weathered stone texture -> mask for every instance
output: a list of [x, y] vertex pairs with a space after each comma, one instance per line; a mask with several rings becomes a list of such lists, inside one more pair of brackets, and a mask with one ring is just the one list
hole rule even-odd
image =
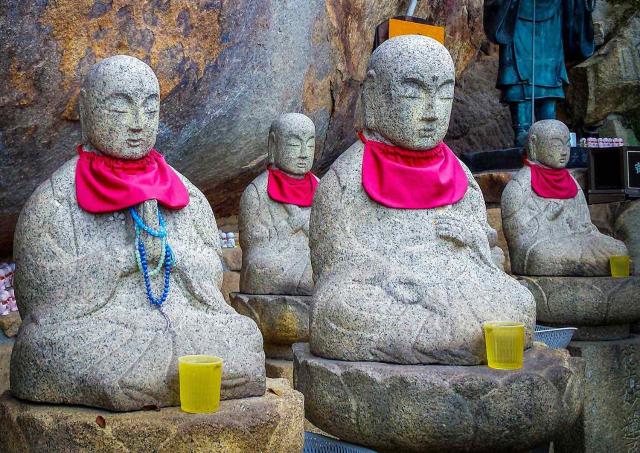
[[242, 249], [239, 247], [235, 247], [231, 248], [222, 248], [222, 256], [223, 264], [226, 270], [237, 272], [241, 271], [242, 263]]
[[[638, 122], [640, 111], [640, 56], [637, 50], [640, 40], [640, 13], [632, 1], [618, 1], [614, 2], [597, 1], [594, 16], [596, 43], [601, 47], [588, 59], [570, 70], [571, 84], [567, 92], [567, 102], [572, 124], [594, 127], [599, 126], [604, 120], [621, 121], [632, 127], [636, 136], [640, 130]], [[636, 138], [631, 131], [625, 139], [638, 143]]]
[[427, 451], [431, 452], [506, 451], [522, 450], [547, 443], [557, 433], [569, 427], [577, 418], [582, 408], [584, 367], [583, 360], [570, 357], [566, 351], [548, 349], [537, 346], [525, 352], [524, 369], [513, 371], [493, 370], [485, 366], [399, 365], [377, 362], [349, 362], [324, 359], [311, 355], [307, 344], [295, 344], [294, 349], [294, 387], [304, 394], [306, 417], [319, 428], [341, 439], [383, 451]]
[[544, 276], [538, 277], [529, 276], [518, 278], [529, 289], [536, 299], [537, 321], [577, 327], [582, 326], [598, 326], [627, 324], [640, 320], [640, 304], [631, 301], [638, 301], [640, 296], [640, 277], [621, 278], [603, 277], [560, 277]]
[[581, 415], [572, 429], [564, 431], [564, 435], [554, 441], [555, 453], [570, 453], [579, 452], [592, 453], [613, 452], [628, 453], [640, 451], [640, 388], [640, 336], [634, 336], [626, 340], [589, 342], [585, 341], [574, 341], [567, 347], [572, 356], [583, 358], [585, 362], [584, 397], [584, 407]]
[[292, 389], [285, 379], [267, 379], [267, 392], [264, 396], [222, 402], [218, 411], [212, 414], [187, 414], [176, 408], [115, 414], [110, 412], [78, 407], [31, 404], [17, 400], [7, 392], [0, 399], [0, 450], [6, 453], [33, 453], [45, 451], [52, 453], [61, 453], [73, 451], [187, 453], [201, 452], [214, 453], [274, 452], [295, 453], [302, 451], [304, 418], [302, 395]]
[[307, 342], [309, 338], [309, 319], [312, 296], [260, 295], [254, 295], [237, 293], [231, 295], [231, 304], [237, 312], [254, 320], [262, 333], [265, 345], [265, 350], [267, 357], [286, 359], [292, 359], [290, 345], [297, 342]]
[[22, 321], [19, 312], [12, 312], [4, 316], [0, 316], [0, 329], [6, 337], [12, 338], [16, 336], [21, 325]]
[[10, 365], [11, 355], [13, 347], [13, 342], [8, 341], [0, 343], [0, 394], [3, 393], [10, 388]]

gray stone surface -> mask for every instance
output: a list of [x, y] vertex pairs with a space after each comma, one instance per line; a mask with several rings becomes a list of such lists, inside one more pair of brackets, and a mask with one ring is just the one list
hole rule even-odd
[[[481, 323], [492, 320], [522, 321], [527, 327], [527, 345], [530, 341], [535, 315], [535, 306], [532, 295], [493, 262], [491, 243], [496, 241], [496, 232], [488, 225], [484, 201], [479, 187], [466, 167], [469, 187], [463, 199], [454, 205], [433, 209], [415, 210], [389, 209], [369, 199], [361, 184], [362, 142], [357, 142], [341, 155], [320, 182], [311, 215], [310, 228], [311, 257], [316, 281], [310, 343], [313, 353], [326, 358], [404, 363], [479, 364], [486, 358]], [[373, 53], [363, 93], [365, 135], [370, 139], [386, 141], [415, 150], [428, 150], [442, 140], [447, 130], [454, 80], [453, 63], [446, 49], [434, 40], [416, 36], [404, 36], [387, 41]], [[419, 84], [409, 79], [417, 74], [423, 79]], [[403, 93], [418, 97], [401, 97]]]
[[[569, 199], [552, 199], [538, 196], [531, 187], [531, 169], [525, 165], [507, 185], [502, 195], [501, 203], [504, 232], [507, 239], [512, 273], [520, 275], [576, 276], [610, 276], [609, 259], [611, 255], [627, 255], [627, 249], [624, 243], [601, 233], [591, 221], [587, 203], [579, 184], [577, 196]], [[562, 122], [555, 120], [544, 120], [535, 123], [530, 130], [526, 145], [529, 161], [553, 168], [564, 168], [569, 160], [569, 130]]]
[[[267, 192], [268, 171], [265, 171], [247, 186], [241, 198], [239, 219], [240, 241], [243, 254], [240, 288], [242, 292], [252, 294], [271, 294], [310, 295], [313, 291], [313, 284], [308, 241], [310, 208], [278, 202], [271, 199]], [[272, 124], [268, 140], [269, 164], [274, 167], [295, 178], [303, 177], [312, 168], [315, 146], [315, 126], [309, 118], [301, 114], [290, 113], [282, 115]]]
[[291, 359], [292, 355], [290, 345], [297, 342], [307, 342], [309, 338], [309, 323], [310, 307], [312, 300], [311, 296], [261, 295], [256, 295], [237, 293], [231, 295], [231, 305], [237, 312], [254, 320], [262, 333], [265, 345], [265, 350], [267, 357], [283, 359]]
[[[13, 350], [11, 369], [12, 392], [19, 398], [42, 402], [89, 405], [120, 411], [138, 409], [146, 405], [169, 406], [179, 404], [177, 362], [179, 356], [189, 354], [213, 354], [224, 359], [222, 399], [262, 395], [265, 387], [264, 357], [261, 336], [254, 322], [238, 314], [226, 304], [220, 291], [222, 280], [221, 254], [215, 220], [209, 204], [200, 191], [182, 176], [190, 196], [190, 205], [179, 211], [162, 210], [177, 263], [172, 272], [169, 296], [163, 307], [169, 323], [149, 304], [134, 253], [134, 224], [126, 211], [108, 214], [92, 215], [80, 209], [76, 201], [74, 179], [76, 162], [76, 157], [66, 163], [36, 190], [21, 213], [15, 237], [16, 278], [15, 291], [23, 322]], [[158, 86], [152, 71], [142, 61], [119, 55], [99, 64], [85, 87], [82, 100], [84, 135], [93, 141], [87, 147], [110, 155], [131, 157], [140, 155], [140, 140], [131, 144], [127, 138], [139, 132], [146, 146], [153, 145], [157, 126]], [[101, 103], [111, 92], [128, 96], [133, 101], [119, 107], [127, 110], [128, 114], [109, 115], [110, 105]], [[153, 199], [137, 207], [149, 225], [157, 229], [157, 203]], [[149, 262], [157, 262], [160, 251], [156, 241], [147, 242]], [[155, 294], [161, 293], [162, 276], [157, 276], [152, 283]]]
[[[602, 9], [608, 5], [612, 14], [604, 14], [610, 21], [608, 33], [604, 37], [605, 43], [588, 59], [570, 69], [569, 73], [571, 84], [567, 93], [567, 103], [572, 121], [591, 126], [598, 125], [612, 113], [620, 115], [632, 124], [636, 124], [634, 128], [637, 136], [637, 110], [640, 100], [640, 56], [637, 51], [637, 47], [640, 43], [640, 12], [633, 0], [595, 2]], [[596, 26], [597, 34], [600, 27]], [[596, 23], [600, 22], [596, 16]]]
[[537, 315], [537, 321], [572, 326], [598, 326], [622, 324], [627, 324], [640, 320], [640, 304], [632, 301], [640, 301], [640, 277], [634, 276], [627, 278], [597, 277], [535, 277], [520, 277], [519, 281], [526, 286], [536, 299]]
[[555, 453], [600, 453], [604, 452], [629, 453], [640, 451], [640, 377], [640, 335], [624, 340], [587, 342], [573, 341], [568, 348], [572, 356], [581, 358], [585, 360], [584, 405], [582, 413], [575, 425], [554, 440]]
[[267, 391], [263, 396], [226, 401], [222, 401], [217, 412], [206, 414], [188, 414], [176, 408], [119, 413], [80, 407], [37, 404], [21, 401], [6, 393], [0, 397], [0, 450], [4, 453], [58, 453], [81, 452], [234, 453], [261, 452], [296, 453], [302, 452], [304, 435], [303, 397], [283, 379], [267, 379]]
[[640, 275], [640, 200], [636, 200], [627, 204], [621, 214], [615, 219], [614, 229], [616, 237], [624, 241], [627, 247], [630, 256], [634, 262], [633, 270], [636, 275]]
[[380, 451], [452, 452], [463, 451], [521, 451], [548, 442], [557, 433], [569, 427], [577, 418], [582, 408], [584, 367], [583, 360], [570, 357], [566, 351], [545, 349], [537, 345], [525, 352], [524, 368], [514, 371], [494, 370], [484, 366], [401, 365], [375, 362], [349, 362], [324, 359], [311, 355], [306, 344], [295, 344], [294, 374], [295, 388], [304, 394], [306, 417], [321, 429], [341, 439], [370, 447]]

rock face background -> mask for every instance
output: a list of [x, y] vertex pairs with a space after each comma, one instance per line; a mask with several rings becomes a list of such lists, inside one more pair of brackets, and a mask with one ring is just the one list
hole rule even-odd
[[[141, 58], [153, 67], [160, 81], [162, 94], [161, 125], [157, 146], [172, 164], [204, 192], [220, 218], [236, 212], [240, 193], [265, 166], [267, 130], [272, 120], [282, 112], [299, 111], [313, 118], [317, 130], [316, 171], [320, 173], [357, 138], [353, 126], [353, 111], [372, 45], [374, 26], [393, 15], [405, 13], [409, 0], [60, 0], [3, 0], [0, 4], [0, 220], [0, 256], [10, 254], [14, 226], [21, 207], [34, 189], [75, 152], [75, 146], [80, 140], [77, 100], [80, 81], [93, 62], [120, 52]], [[456, 152], [509, 146], [512, 140], [508, 112], [498, 101], [498, 91], [493, 88], [497, 70], [497, 51], [486, 43], [482, 27], [482, 0], [434, 0], [419, 2], [415, 15], [446, 27], [447, 45], [456, 63], [458, 82], [448, 143]], [[602, 35], [604, 45], [622, 33], [637, 41], [638, 32], [628, 14], [607, 13]], [[610, 112], [620, 115], [614, 101], [605, 105], [606, 114], [588, 116], [584, 107], [570, 112], [576, 123], [585, 122], [580, 118], [606, 118]], [[637, 46], [631, 58], [630, 78], [639, 73]], [[638, 104], [637, 98], [630, 99], [621, 116]], [[598, 92], [598, 81], [587, 93]]]

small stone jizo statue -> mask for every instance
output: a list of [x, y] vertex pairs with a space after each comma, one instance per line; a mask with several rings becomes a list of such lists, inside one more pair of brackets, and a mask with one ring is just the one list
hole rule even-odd
[[570, 153], [570, 133], [565, 124], [556, 120], [544, 120], [534, 123], [530, 130], [526, 144], [527, 156], [526, 164], [507, 185], [503, 193], [501, 204], [504, 231], [508, 242], [512, 270], [515, 274], [537, 276], [610, 276], [609, 261], [611, 255], [627, 255], [626, 246], [622, 242], [601, 233], [591, 221], [588, 205], [581, 189], [566, 167]]
[[240, 238], [243, 255], [240, 289], [243, 293], [256, 294], [310, 295], [313, 290], [312, 274], [309, 253], [308, 235], [310, 211], [318, 180], [311, 172], [315, 148], [315, 128], [311, 119], [299, 113], [288, 113], [280, 116], [271, 126], [268, 140], [269, 168], [255, 179], [245, 190], [240, 202]]

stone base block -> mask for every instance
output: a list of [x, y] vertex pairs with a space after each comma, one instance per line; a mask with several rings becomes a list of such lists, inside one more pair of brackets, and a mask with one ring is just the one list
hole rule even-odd
[[[529, 289], [535, 297], [537, 309], [537, 319], [539, 323], [565, 326], [584, 327], [609, 326], [613, 325], [624, 326], [640, 319], [640, 305], [629, 301], [640, 300], [640, 276], [634, 276], [626, 278], [598, 277], [551, 277], [521, 276], [518, 280]], [[603, 336], [596, 335], [598, 329], [592, 330], [589, 338], [609, 339], [620, 338], [620, 332], [610, 332], [612, 336], [607, 333], [607, 329], [600, 329]], [[580, 330], [573, 338], [581, 338]]]
[[267, 358], [265, 361], [266, 375], [270, 378], [283, 378], [288, 380], [291, 386], [293, 386], [293, 361], [289, 360], [275, 359], [271, 359]]
[[13, 341], [0, 342], [0, 395], [10, 388], [10, 365], [11, 357], [13, 346]]
[[267, 379], [267, 393], [262, 397], [223, 401], [218, 412], [211, 414], [186, 414], [176, 407], [159, 410], [119, 413], [80, 407], [34, 404], [15, 399], [7, 391], [0, 399], [0, 451], [5, 453], [44, 452], [50, 453], [83, 451], [106, 452], [185, 452], [285, 452], [298, 453], [303, 449], [304, 416], [302, 395], [293, 390], [284, 379]]
[[297, 342], [305, 342], [309, 340], [309, 317], [312, 296], [290, 295], [257, 295], [238, 293], [232, 293], [231, 298], [231, 304], [238, 313], [249, 317], [256, 322], [263, 336], [265, 344], [265, 353], [269, 358], [290, 360], [293, 358], [290, 345]]
[[568, 348], [572, 356], [580, 357], [585, 360], [584, 403], [583, 412], [575, 426], [554, 442], [556, 453], [575, 453], [582, 452], [595, 453], [640, 452], [640, 336], [633, 336], [629, 339], [614, 341], [573, 341]]
[[21, 317], [17, 311], [16, 312], [12, 312], [7, 315], [0, 316], [0, 329], [6, 337], [12, 338], [16, 336], [22, 323]]
[[381, 451], [450, 452], [465, 451], [523, 451], [549, 442], [555, 434], [575, 422], [582, 408], [584, 363], [581, 359], [573, 358], [564, 350], [552, 350], [536, 346], [525, 353], [525, 364], [522, 369], [513, 371], [494, 370], [484, 366], [400, 365], [376, 362], [349, 362], [324, 359], [311, 355], [307, 344], [295, 344], [294, 349], [295, 388], [304, 394], [306, 416], [317, 427], [341, 439]]

